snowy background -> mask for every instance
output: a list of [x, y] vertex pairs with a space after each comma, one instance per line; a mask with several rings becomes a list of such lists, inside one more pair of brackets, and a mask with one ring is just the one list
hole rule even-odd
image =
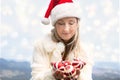
[[[48, 25], [48, 26], [43, 25], [40, 21], [44, 14], [48, 6], [50, 0], [0, 0], [1, 5], [0, 8], [0, 58], [3, 58], [8, 60], [23, 61], [31, 61], [33, 50], [33, 44], [35, 39], [41, 38], [47, 33], [49, 32], [52, 27], [53, 26]], [[119, 7], [119, 0], [74, 0], [76, 3], [80, 4], [81, 12], [81, 20], [80, 25], [81, 23], [80, 31], [80, 35], [82, 44], [85, 50], [88, 54], [92, 56], [95, 62], [99, 61], [108, 62], [119, 62], [120, 52], [119, 54], [120, 50], [119, 45], [120, 45], [119, 40], [119, 31], [120, 33], [119, 19], [120, 14]]]

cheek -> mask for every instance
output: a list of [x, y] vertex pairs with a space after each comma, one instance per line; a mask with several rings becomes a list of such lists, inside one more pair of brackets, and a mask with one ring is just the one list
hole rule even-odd
[[56, 28], [56, 30], [59, 36], [61, 35], [63, 30], [60, 28]]
[[78, 28], [73, 28], [75, 29], [71, 29], [71, 32], [75, 33], [77, 29]]
[[73, 34], [73, 36], [76, 32], [78, 28], [76, 27], [70, 30], [71, 34]]

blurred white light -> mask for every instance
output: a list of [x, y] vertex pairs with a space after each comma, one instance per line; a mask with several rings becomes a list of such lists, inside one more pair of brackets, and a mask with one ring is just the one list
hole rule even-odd
[[111, 57], [112, 61], [117, 62], [119, 62], [119, 58], [120, 56], [112, 55]]
[[35, 26], [39, 24], [41, 22], [36, 19], [33, 19], [31, 23], [33, 27], [34, 26]]
[[28, 27], [30, 20], [31, 17], [30, 17], [28, 13], [29, 1], [27, 0], [16, 0], [16, 8], [15, 6], [16, 14], [17, 18], [18, 16], [18, 21], [21, 22], [19, 23], [23, 25], [21, 26], [24, 30], [25, 28], [23, 27]]
[[12, 33], [13, 29], [12, 27], [6, 24], [1, 24], [0, 29], [0, 35], [4, 37], [7, 36]]
[[24, 60], [26, 57], [25, 56], [21, 54], [16, 54], [18, 55], [15, 55], [16, 60], [20, 61], [24, 61]]
[[98, 20], [94, 20], [93, 24], [95, 25], [93, 26], [99, 26], [101, 23], [101, 21], [97, 19]]
[[115, 17], [113, 17], [109, 20], [107, 24], [108, 26], [106, 27], [113, 27], [118, 24], [119, 24], [119, 20], [118, 19], [120, 18], [113, 16]]
[[117, 28], [116, 29], [116, 33], [117, 31], [120, 35], [120, 27], [119, 27]]
[[16, 39], [18, 36], [18, 32], [12, 32], [11, 34], [11, 38]]
[[44, 18], [45, 13], [47, 9], [47, 6], [41, 6], [39, 9], [37, 16], [41, 18]]
[[109, 14], [110, 16], [113, 12], [113, 10], [114, 9], [110, 8], [106, 7], [108, 8], [104, 8], [103, 13], [104, 11], [104, 14], [108, 16]]
[[96, 51], [97, 50], [101, 50], [100, 44], [99, 46], [95, 46]]
[[107, 16], [111, 15], [113, 12], [113, 5], [111, 0], [106, 0], [103, 2], [102, 0], [103, 12], [103, 13]]
[[0, 40], [0, 49], [3, 48], [8, 45], [8, 41], [6, 40]]
[[94, 55], [94, 61], [107, 61], [107, 57], [106, 57], [104, 52], [101, 51], [97, 52], [99, 51], [93, 53]]
[[32, 47], [28, 40], [29, 39], [23, 38], [25, 39], [22, 39], [21, 43], [21, 47], [28, 50], [32, 50]]
[[33, 5], [29, 5], [29, 8], [28, 6], [27, 11], [29, 15], [34, 13], [35, 11], [35, 6]]
[[92, 5], [88, 5], [86, 8], [86, 9], [88, 12], [88, 17], [90, 17], [90, 18], [94, 16], [95, 16], [97, 7], [96, 4], [90, 4]]
[[17, 51], [16, 47], [12, 47], [10, 50], [10, 56], [14, 57], [15, 56]]
[[10, 9], [10, 6], [6, 5], [7, 6], [1, 6], [1, 11], [4, 16], [9, 16], [13, 15], [13, 11], [11, 7]]
[[93, 29], [89, 26], [87, 27], [86, 28], [87, 33], [88, 32], [92, 30]]

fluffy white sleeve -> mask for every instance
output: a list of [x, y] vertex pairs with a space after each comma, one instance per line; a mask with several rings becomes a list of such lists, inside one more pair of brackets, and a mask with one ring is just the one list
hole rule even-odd
[[81, 71], [80, 75], [78, 80], [92, 80], [92, 64], [86, 64]]
[[83, 53], [80, 54], [82, 55], [78, 55], [82, 58], [79, 58], [86, 62], [86, 64], [83, 68], [82, 70], [81, 68], [79, 79], [77, 80], [92, 80], [92, 69], [93, 65], [94, 61], [93, 63], [93, 58], [89, 55], [82, 51]]
[[55, 80], [53, 76], [52, 75], [52, 71], [50, 67], [49, 57], [45, 50], [44, 49], [44, 48], [41, 42], [37, 42], [35, 45], [34, 53], [33, 56], [33, 60], [31, 64], [32, 72], [31, 71], [32, 76], [31, 80]]
[[83, 68], [82, 70], [81, 68], [79, 79], [77, 80], [93, 80], [92, 77], [92, 71], [93, 63], [93, 59], [91, 57], [87, 57], [89, 56], [84, 53], [85, 57], [84, 55], [83, 60], [84, 62], [85, 60], [86, 64]]

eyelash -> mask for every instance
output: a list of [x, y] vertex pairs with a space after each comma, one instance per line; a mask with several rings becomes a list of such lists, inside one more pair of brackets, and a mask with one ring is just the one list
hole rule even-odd
[[[65, 23], [57, 23], [60, 25], [65, 25]], [[72, 25], [76, 22], [70, 22], [72, 23], [68, 23], [71, 25]]]
[[60, 25], [64, 25], [64, 23], [57, 23]]
[[75, 24], [74, 23], [73, 21], [72, 23], [68, 23], [71, 25]]

